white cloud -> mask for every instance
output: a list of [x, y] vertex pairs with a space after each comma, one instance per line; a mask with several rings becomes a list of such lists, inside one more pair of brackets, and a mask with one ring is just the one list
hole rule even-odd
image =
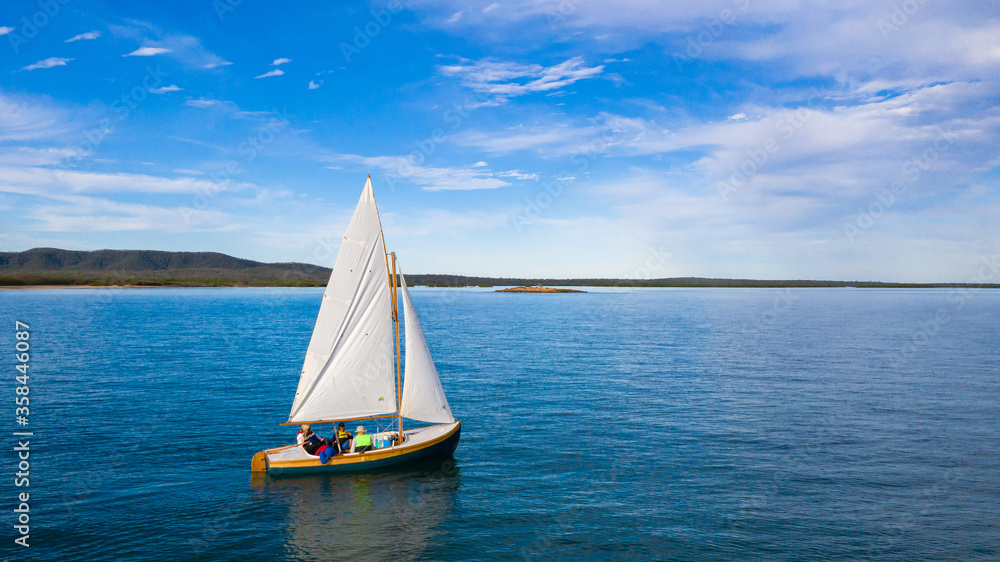
[[74, 144], [80, 141], [80, 135], [86, 130], [93, 129], [100, 116], [94, 108], [66, 107], [53, 103], [46, 98], [38, 98], [4, 95], [0, 94], [0, 141], [41, 141]]
[[292, 59], [288, 58], [276, 58], [272, 63], [273, 66], [277, 66], [291, 62]]
[[[665, 47], [667, 63], [679, 62], [682, 71], [691, 71], [691, 60], [736, 60], [767, 64], [769, 72], [780, 76], [833, 77], [842, 80], [858, 77], [914, 77], [924, 80], [970, 80], [1000, 69], [1000, 27], [993, 4], [968, 1], [947, 4], [919, 1], [907, 6], [905, 12], [893, 3], [850, 1], [833, 10], [785, 0], [742, 1], [722, 0], [686, 3], [663, 9], [661, 0], [624, 0], [620, 2], [575, 2], [511, 0], [491, 18], [465, 18], [457, 25], [449, 24], [449, 31], [474, 35], [478, 41], [504, 42], [513, 37], [542, 37], [557, 34], [597, 39], [606, 52], [624, 52], [654, 42]], [[417, 6], [430, 13], [423, 23], [441, 26], [445, 15], [468, 4], [462, 0], [417, 0]]]
[[478, 161], [471, 166], [476, 167], [485, 167], [488, 165], [487, 162], [483, 161]]
[[936, 127], [961, 131], [983, 130], [988, 131], [997, 125], [998, 117], [981, 114], [975, 122], [966, 119], [982, 101], [993, 95], [994, 86], [984, 83], [954, 83], [924, 87], [890, 97], [870, 97], [864, 84], [846, 96], [851, 99], [836, 105], [825, 96], [809, 101], [805, 95], [791, 107], [753, 107], [724, 121], [675, 120], [671, 129], [656, 120], [602, 113], [579, 124], [544, 122], [497, 131], [469, 131], [449, 137], [458, 144], [494, 153], [510, 153], [522, 150], [534, 151], [544, 157], [557, 157], [581, 153], [593, 157], [651, 155], [682, 151], [692, 151], [722, 158], [719, 167], [738, 165], [747, 157], [746, 152], [757, 148], [769, 138], [774, 138], [781, 147], [780, 155], [769, 158], [769, 167], [784, 159], [815, 158], [817, 163], [837, 158], [864, 160], [878, 154], [898, 159], [914, 150], [914, 144], [933, 140]]
[[204, 98], [199, 98], [198, 100], [190, 99], [185, 102], [186, 105], [193, 107], [202, 108], [206, 108], [210, 107], [217, 106], [223, 103], [221, 100], [208, 99]]
[[180, 62], [190, 69], [213, 69], [232, 64], [204, 48], [198, 38], [188, 35], [164, 35], [156, 25], [144, 22], [129, 21], [133, 25], [125, 26], [109, 25], [111, 32], [117, 37], [123, 37], [140, 42], [145, 46], [126, 56], [151, 56], [155, 54], [163, 54]]
[[29, 71], [37, 69], [46, 69], [58, 66], [65, 66], [66, 64], [75, 59], [69, 58], [50, 57], [20, 69]]
[[308, 84], [308, 89], [311, 90], [317, 89], [322, 85], [323, 81], [321, 80], [318, 84], [314, 81], [310, 80]]
[[156, 94], [161, 94], [169, 92], [180, 91], [184, 90], [176, 85], [170, 85], [162, 87], [151, 89], [150, 92]]
[[468, 131], [449, 137], [460, 146], [472, 146], [491, 153], [504, 154], [524, 150], [534, 150], [545, 156], [560, 155], [578, 148], [594, 138], [600, 138], [601, 128], [596, 125], [573, 127], [560, 127], [553, 124], [547, 124], [531, 127], [518, 126], [500, 131]]
[[0, 26], [0, 36], [6, 35], [16, 30], [14, 29], [16, 28], [4, 26]]
[[285, 73], [279, 69], [274, 70], [270, 71], [263, 74], [255, 77], [257, 79], [270, 77], [279, 76], [283, 75]]
[[186, 99], [185, 105], [202, 109], [206, 109], [211, 108], [231, 114], [235, 117], [252, 119], [263, 118], [273, 118], [274, 113], [269, 111], [254, 112], [242, 111], [240, 107], [235, 103], [231, 101], [207, 98], [202, 97], [197, 99]]
[[142, 174], [118, 173], [102, 173], [34, 167], [16, 166], [0, 168], [0, 191], [45, 196], [54, 196], [60, 194], [99, 193], [184, 193], [188, 194], [205, 193], [215, 193], [221, 190], [242, 189], [251, 185], [243, 183], [224, 187], [210, 181], [186, 177], [176, 178], [167, 178]]
[[509, 170], [511, 171], [501, 172], [496, 175], [503, 177], [512, 177], [516, 179], [523, 180], [538, 180], [540, 176], [536, 173], [524, 173], [517, 170]]
[[386, 171], [386, 176], [392, 181], [406, 180], [420, 186], [427, 191], [496, 189], [511, 184], [495, 177], [489, 171], [466, 168], [449, 167], [441, 168], [414, 165], [410, 156], [385, 156], [369, 157], [347, 154], [333, 156], [334, 160], [357, 163], [367, 168], [379, 168]]
[[14, 148], [7, 148], [0, 153], [0, 166], [45, 166], [54, 165], [74, 155], [74, 150], [67, 148], [43, 148], [18, 147]]
[[149, 31], [138, 32], [134, 29], [122, 30], [112, 25], [112, 31], [125, 36], [132, 37], [145, 43], [143, 47], [123, 56], [143, 56], [166, 55], [180, 62], [189, 68], [209, 70], [231, 65], [232, 63], [205, 49], [198, 38], [188, 35], [175, 35], [163, 36], [156, 30], [155, 26], [149, 25]]
[[97, 39], [102, 34], [98, 31], [89, 31], [75, 36], [65, 41], [66, 43], [73, 42], [81, 40], [90, 40]]
[[581, 80], [595, 77], [603, 71], [604, 66], [586, 67], [582, 57], [576, 57], [546, 68], [538, 64], [525, 64], [484, 60], [469, 64], [439, 66], [437, 70], [444, 75], [458, 77], [464, 86], [481, 93], [488, 94], [498, 103], [505, 103], [510, 98], [536, 92], [546, 92], [560, 89]]
[[500, 6], [500, 4], [496, 2], [493, 3], [483, 8], [481, 12], [484, 14], [491, 12], [496, 9]]
[[196, 210], [182, 206], [174, 207], [162, 207], [132, 203], [123, 203], [97, 197], [79, 196], [66, 196], [56, 198], [57, 203], [36, 205], [27, 212], [28, 217], [37, 221], [36, 230], [54, 232], [100, 232], [151, 231], [164, 233], [215, 231], [230, 231], [244, 228], [233, 215], [213, 210]]
[[465, 11], [459, 11], [452, 14], [452, 15], [444, 22], [450, 24], [458, 22], [462, 17]]
[[144, 57], [149, 56], [153, 56], [172, 52], [171, 49], [160, 47], [145, 46], [127, 54], [123, 55], [123, 57], [136, 56], [140, 56]]
[[735, 114], [728, 116], [727, 119], [729, 121], [747, 120], [747, 116], [744, 112], [740, 112]]

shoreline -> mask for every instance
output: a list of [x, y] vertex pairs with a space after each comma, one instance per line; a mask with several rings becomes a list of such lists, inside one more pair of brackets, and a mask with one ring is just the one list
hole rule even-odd
[[21, 290], [39, 290], [62, 289], [147, 289], [170, 288], [166, 286], [151, 286], [129, 285], [8, 285], [6, 286], [0, 286], [0, 291]]
[[[597, 289], [968, 289], [999, 290], [1000, 285], [992, 284], [944, 284], [936, 285], [930, 284], [898, 285], [786, 285], [772, 284], [750, 285], [719, 285], [574, 285], [590, 287]], [[205, 288], [231, 288], [235, 289], [258, 288], [321, 288], [321, 286], [269, 285], [207, 285], [0, 285], [0, 291], [74, 289], [159, 289], [178, 288], [182, 289]], [[512, 290], [512, 288], [498, 289], [491, 292], [500, 293], [522, 292], [527, 293], [587, 293], [588, 291], [547, 287], [544, 291], [532, 290]], [[440, 289], [477, 288], [487, 288], [480, 285], [412, 285], [415, 287]]]

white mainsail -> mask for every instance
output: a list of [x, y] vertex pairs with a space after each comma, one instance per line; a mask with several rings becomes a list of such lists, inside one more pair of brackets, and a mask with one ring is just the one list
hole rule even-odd
[[396, 381], [393, 371], [395, 358], [391, 311], [391, 298], [384, 242], [371, 182], [369, 177], [343, 240], [324, 296], [309, 345], [288, 422], [297, 423], [391, 415], [396, 413]]
[[449, 406], [437, 372], [409, 294], [405, 280], [400, 272], [405, 328], [405, 359], [404, 386], [402, 398], [401, 414], [409, 418], [432, 423], [450, 423], [455, 421]]

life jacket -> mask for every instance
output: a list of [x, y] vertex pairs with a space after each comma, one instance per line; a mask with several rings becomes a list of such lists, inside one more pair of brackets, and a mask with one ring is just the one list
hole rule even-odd
[[302, 443], [315, 443], [321, 441], [319, 437], [313, 432], [310, 432], [308, 437], [303, 436], [301, 429], [299, 432], [299, 436], [302, 437]]
[[355, 444], [355, 448], [359, 448], [372, 445], [371, 435], [367, 434], [359, 434], [354, 438]]
[[349, 439], [352, 435], [345, 430], [338, 430], [337, 435], [338, 439], [342, 440], [345, 439]]

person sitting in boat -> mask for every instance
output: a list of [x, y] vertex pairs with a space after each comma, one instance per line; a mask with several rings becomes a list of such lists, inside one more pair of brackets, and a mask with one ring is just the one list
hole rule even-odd
[[331, 445], [326, 440], [321, 438], [312, 431], [310, 424], [303, 424], [296, 438], [298, 444], [302, 445], [304, 450], [311, 455], [315, 455], [320, 448], [324, 445]]
[[367, 451], [373, 449], [372, 439], [371, 435], [367, 434], [365, 428], [362, 426], [358, 426], [356, 430], [357, 434], [352, 440], [351, 453], [359, 452], [358, 453]]
[[345, 423], [339, 423], [337, 430], [336, 439], [339, 441], [340, 449], [345, 451], [350, 449], [351, 441], [354, 437], [354, 435], [346, 431]]

